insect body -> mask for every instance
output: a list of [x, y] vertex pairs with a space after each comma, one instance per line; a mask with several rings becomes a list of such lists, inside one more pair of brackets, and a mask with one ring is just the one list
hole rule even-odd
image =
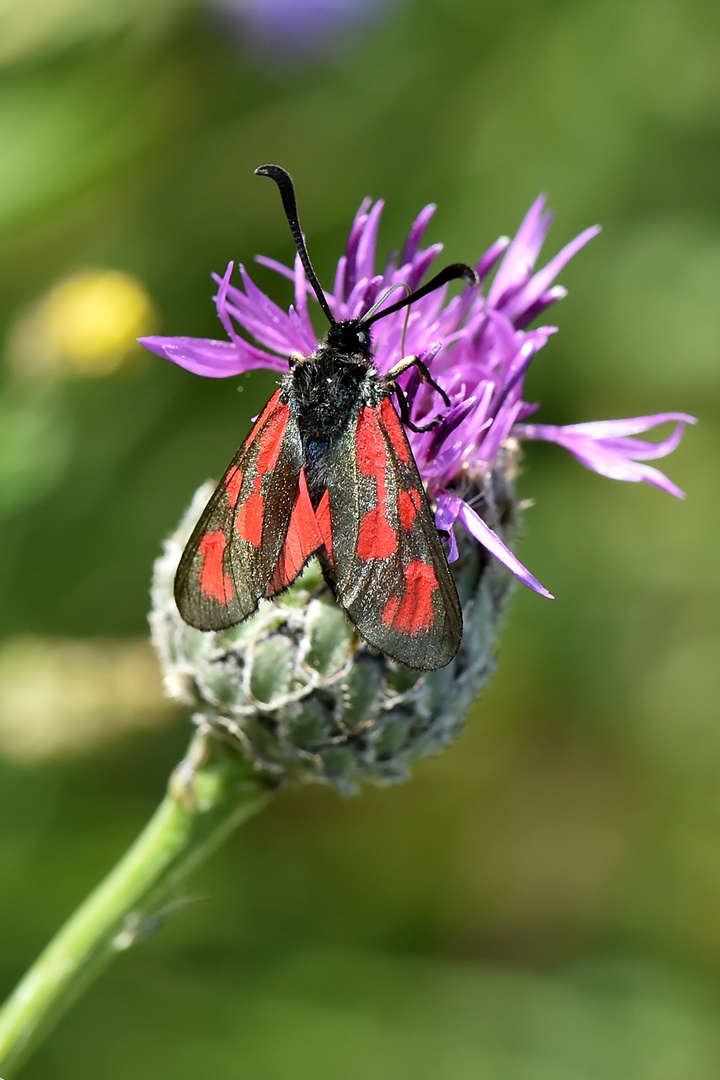
[[311, 556], [316, 555], [339, 604], [365, 640], [408, 667], [430, 670], [447, 665], [459, 649], [463, 619], [456, 590], [404, 428], [391, 400], [396, 393], [405, 422], [410, 424], [406, 402], [394, 379], [413, 365], [432, 383], [428, 370], [414, 357], [403, 358], [387, 376], [379, 375], [371, 355], [371, 323], [455, 277], [475, 280], [474, 271], [460, 263], [446, 268], [426, 285], [398, 303], [355, 320], [335, 322], [310, 263], [299, 226], [293, 187], [288, 173], [276, 166], [265, 166], [256, 171], [277, 181], [305, 272], [331, 324], [326, 338], [310, 356], [291, 356], [290, 370], [258, 419], [211, 498], [183, 553], [175, 579], [175, 597], [182, 619], [201, 630], [222, 630], [247, 619], [257, 608], [260, 599], [274, 597], [293, 582]]

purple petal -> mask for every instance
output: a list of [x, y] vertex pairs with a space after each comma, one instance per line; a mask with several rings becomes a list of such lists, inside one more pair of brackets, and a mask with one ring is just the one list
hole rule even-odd
[[419, 244], [429, 223], [435, 212], [436, 208], [435, 204], [429, 204], [420, 212], [411, 227], [402, 253], [401, 261], [401, 265], [405, 265], [413, 261], [418, 250]]
[[357, 280], [345, 303], [341, 307], [343, 320], [361, 317], [372, 305], [377, 294], [378, 289], [382, 282], [379, 277], [371, 279], [363, 277]]
[[[233, 324], [233, 318], [261, 343], [284, 356], [294, 351], [306, 354], [316, 347], [316, 336], [307, 312], [305, 281], [300, 262], [297, 258], [294, 274], [277, 262], [272, 268], [291, 276], [295, 284], [296, 300], [300, 297], [297, 311], [291, 306], [287, 314], [269, 299], [250, 279], [243, 266], [238, 267], [246, 287], [245, 293], [229, 284], [233, 266], [232, 261], [221, 279], [216, 273], [212, 276], [219, 286], [215, 299], [218, 316], [226, 332], [233, 342], [242, 345], [244, 341], [237, 332]], [[266, 264], [275, 261], [267, 259]], [[300, 279], [297, 271], [300, 267]]]
[[522, 408], [518, 416], [518, 421], [524, 421], [529, 417], [536, 414], [539, 410], [541, 406], [540, 403], [533, 403], [523, 402]]
[[242, 264], [239, 268], [244, 288], [244, 293], [232, 287], [228, 288], [227, 310], [261, 345], [285, 355], [298, 351], [302, 352], [304, 348], [302, 337], [298, 335], [286, 312], [271, 300], [252, 280]]
[[469, 505], [449, 492], [444, 492], [441, 520], [446, 521], [452, 514], [485, 548], [508, 568], [522, 583], [543, 596], [552, 599], [553, 597], [516, 557], [497, 535]]
[[489, 248], [481, 258], [476, 267], [478, 277], [482, 282], [496, 264], [498, 260], [507, 249], [511, 241], [509, 237], [502, 236]]
[[529, 276], [554, 217], [552, 213], [542, 213], [547, 198], [542, 194], [533, 204], [523, 220], [502, 261], [488, 295], [488, 304], [499, 307], [509, 289], [514, 289]]
[[455, 562], [459, 557], [458, 547], [454, 529], [454, 525], [457, 519], [455, 507], [455, 498], [444, 492], [438, 498], [435, 516], [435, 522], [437, 530], [447, 535], [447, 541], [444, 534], [442, 538], [445, 544], [446, 557], [449, 563]]
[[301, 331], [309, 351], [313, 351], [317, 345], [316, 334], [309, 315], [307, 301], [309, 289], [303, 266], [298, 255], [295, 260], [294, 275], [295, 297], [295, 306], [301, 325]]
[[374, 205], [369, 213], [361, 234], [357, 248], [355, 272], [358, 278], [372, 278], [374, 274], [376, 246], [380, 220], [384, 207], [384, 200], [378, 200]]
[[368, 213], [373, 205], [371, 199], [367, 198], [362, 202], [353, 222], [346, 246], [344, 274], [339, 289], [336, 281], [335, 296], [338, 301], [343, 301], [354, 287], [357, 279], [356, 259], [358, 246], [362, 237], [364, 228], [368, 218]]
[[332, 312], [336, 319], [341, 319], [340, 308], [344, 297], [347, 293], [346, 284], [348, 271], [347, 266], [348, 261], [346, 254], [339, 258], [333, 286], [333, 295], [327, 298]]
[[318, 344], [311, 326], [309, 331], [306, 322], [310, 322], [305, 311], [305, 319], [302, 319], [294, 307], [290, 306], [288, 313], [289, 319], [295, 328], [298, 335], [305, 342], [305, 346], [299, 351], [303, 356], [308, 355], [316, 349]]
[[444, 536], [441, 538], [445, 543], [446, 551], [446, 555], [448, 563], [452, 563], [458, 560], [459, 556], [459, 551], [454, 530], [451, 526], [447, 533], [447, 540]]
[[[261, 255], [256, 255], [253, 260], [258, 264], [266, 267], [293, 282], [295, 279], [295, 274], [293, 269], [273, 258]], [[311, 291], [310, 285], [306, 283], [306, 290], [309, 294]]]
[[565, 446], [576, 459], [589, 469], [609, 478], [630, 482], [647, 482], [679, 498], [685, 498], [685, 493], [675, 485], [660, 471], [650, 466], [641, 464], [621, 454], [612, 452], [601, 443], [589, 443]]
[[557, 285], [549, 289], [525, 310], [522, 315], [514, 318], [514, 325], [519, 329], [523, 329], [552, 304], [566, 297], [567, 291], [564, 287]]
[[437, 530], [445, 532], [450, 530], [457, 519], [457, 508], [458, 498], [444, 491], [438, 498], [435, 516], [435, 522]]
[[151, 337], [139, 338], [140, 344], [150, 351], [198, 375], [217, 378], [233, 376], [258, 368], [265, 368], [282, 372], [287, 372], [287, 360], [264, 352], [241, 339], [231, 342], [189, 337]]
[[[678, 412], [668, 412], [631, 418], [578, 423], [574, 425], [563, 425], [561, 430], [571, 433], [585, 434], [597, 439], [613, 438], [633, 435], [647, 432], [660, 425], [667, 422], [686, 424], [696, 424], [698, 419], [691, 415]], [[550, 430], [556, 430], [554, 425], [540, 425], [537, 427], [546, 427]]]
[[443, 249], [443, 244], [437, 243], [418, 253], [411, 264], [404, 263], [395, 276], [397, 282], [407, 285], [412, 292], [419, 286], [432, 264]]
[[559, 272], [575, 254], [600, 232], [600, 226], [594, 226], [586, 229], [569, 243], [541, 270], [532, 277], [525, 287], [503, 306], [504, 313], [511, 319], [515, 320], [527, 309], [537, 302], [550, 286]]
[[502, 444], [507, 438], [516, 421], [523, 404], [521, 400], [514, 401], [507, 399], [498, 410], [488, 433], [484, 438], [479, 456], [487, 462], [492, 462], [496, 457]]
[[[696, 423], [695, 417], [680, 413], [664, 413], [649, 416], [564, 426], [527, 424], [516, 424], [512, 433], [522, 439], [538, 439], [556, 443], [564, 447], [586, 467], [602, 475], [629, 482], [647, 482], [677, 497], [684, 497], [684, 493], [660, 471], [638, 462], [665, 456], [673, 451], [681, 440], [686, 423]], [[629, 438], [631, 434], [647, 431], [665, 422], [675, 422], [676, 427], [668, 438], [657, 443]]]
[[[441, 422], [432, 432], [428, 433], [428, 441], [427, 452], [430, 457], [436, 457], [444, 444], [451, 435], [463, 422], [467, 416], [478, 404], [478, 400], [474, 397], [470, 397], [451, 408]], [[418, 423], [418, 416], [413, 417]]]

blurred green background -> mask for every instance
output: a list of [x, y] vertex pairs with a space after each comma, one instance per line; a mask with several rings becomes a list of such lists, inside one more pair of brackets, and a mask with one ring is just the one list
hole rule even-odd
[[[551, 311], [561, 330], [538, 358], [527, 389], [551, 424], [683, 409], [702, 419], [664, 466], [689, 499], [593, 476], [555, 446], [530, 445], [519, 493], [533, 500], [519, 554], [557, 600], [516, 590], [500, 651], [500, 669], [457, 744], [404, 785], [343, 800], [329, 788], [292, 791], [241, 830], [190, 884], [203, 901], [116, 963], [68, 1016], [23, 1072], [33, 1078], [328, 1080], [702, 1080], [720, 1075], [720, 587], [717, 561], [720, 314], [720, 8], [709, 0], [409, 0], [362, 10], [330, 34], [340, 3], [320, 17], [321, 36], [293, 46], [287, 19], [277, 31], [250, 30], [247, 0], [215, 8], [179, 0], [8, 0], [0, 9], [0, 316], [5, 365], [0, 391], [0, 992], [9, 991], [39, 949], [143, 827], [188, 739], [187, 718], [163, 703], [145, 637], [151, 563], [199, 482], [221, 473], [274, 385], [268, 372], [230, 381], [201, 380], [126, 344], [142, 330], [220, 337], [209, 274], [259, 251], [288, 261], [293, 251], [276, 192], [252, 176], [256, 165], [275, 160], [294, 174], [305, 231], [322, 281], [328, 282], [361, 197], [387, 197], [380, 254], [399, 244], [413, 215], [429, 200], [440, 205], [428, 239], [445, 241], [448, 260], [475, 260], [498, 235], [512, 232], [540, 190], [558, 212], [544, 257], [596, 220], [605, 230], [560, 276], [571, 295]], [[284, 303], [290, 291], [260, 268], [254, 277]]]

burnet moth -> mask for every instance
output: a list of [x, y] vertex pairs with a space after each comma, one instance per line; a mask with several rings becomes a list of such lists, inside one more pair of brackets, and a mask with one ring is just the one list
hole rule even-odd
[[[366, 642], [412, 669], [433, 670], [448, 665], [458, 650], [462, 632], [462, 615], [457, 592], [401, 419], [413, 431], [425, 431], [439, 421], [418, 428], [411, 422], [407, 402], [395, 379], [413, 366], [449, 406], [449, 401], [418, 356], [404, 356], [385, 377], [380, 375], [372, 359], [371, 327], [376, 321], [408, 305], [455, 278], [476, 284], [475, 271], [463, 264], [451, 264], [414, 292], [378, 311], [378, 303], [360, 318], [336, 322], [311, 264], [299, 223], [294, 186], [288, 173], [276, 165], [264, 165], [255, 173], [275, 180], [305, 274], [330, 325], [326, 337], [310, 355], [289, 357], [290, 370], [260, 415], [208, 503], [181, 557], [175, 580], [175, 599], [183, 620], [203, 631], [228, 629], [252, 616], [262, 598], [271, 599], [292, 584], [312, 555], [318, 557], [334, 597]], [[401, 416], [392, 404], [395, 395]]]

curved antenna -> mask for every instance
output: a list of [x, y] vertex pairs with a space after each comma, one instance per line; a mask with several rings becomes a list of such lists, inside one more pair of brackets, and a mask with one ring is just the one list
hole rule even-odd
[[468, 285], [475, 286], [479, 285], [479, 279], [475, 271], [468, 265], [461, 263], [456, 263], [447, 266], [437, 274], [428, 282], [404, 298], [389, 307], [373, 313], [373, 308], [360, 322], [365, 327], [369, 326], [377, 320], [385, 316], [395, 312], [419, 299], [452, 280], [460, 278], [464, 279]]
[[266, 176], [275, 181], [279, 189], [284, 209], [299, 256], [309, 282], [323, 310], [331, 325], [336, 325], [336, 321], [333, 316], [308, 254], [298, 217], [296, 197], [293, 182], [287, 171], [277, 165], [267, 164], [255, 169], [255, 175]]
[[383, 293], [372, 305], [363, 318], [362, 322], [366, 323], [389, 297], [394, 290], [401, 288], [405, 290], [406, 296], [410, 295], [411, 291], [408, 285], [402, 282], [398, 282], [388, 287]]
[[[368, 321], [372, 321], [374, 315], [395, 289], [401, 288], [405, 290], [406, 297], [402, 303], [407, 304], [407, 299], [411, 294], [411, 290], [407, 284], [400, 282], [391, 286], [380, 296], [366, 313], [361, 321], [363, 325], [368, 325]], [[405, 340], [409, 318], [410, 308], [407, 307], [402, 330], [400, 350], [403, 357], [405, 354]]]

